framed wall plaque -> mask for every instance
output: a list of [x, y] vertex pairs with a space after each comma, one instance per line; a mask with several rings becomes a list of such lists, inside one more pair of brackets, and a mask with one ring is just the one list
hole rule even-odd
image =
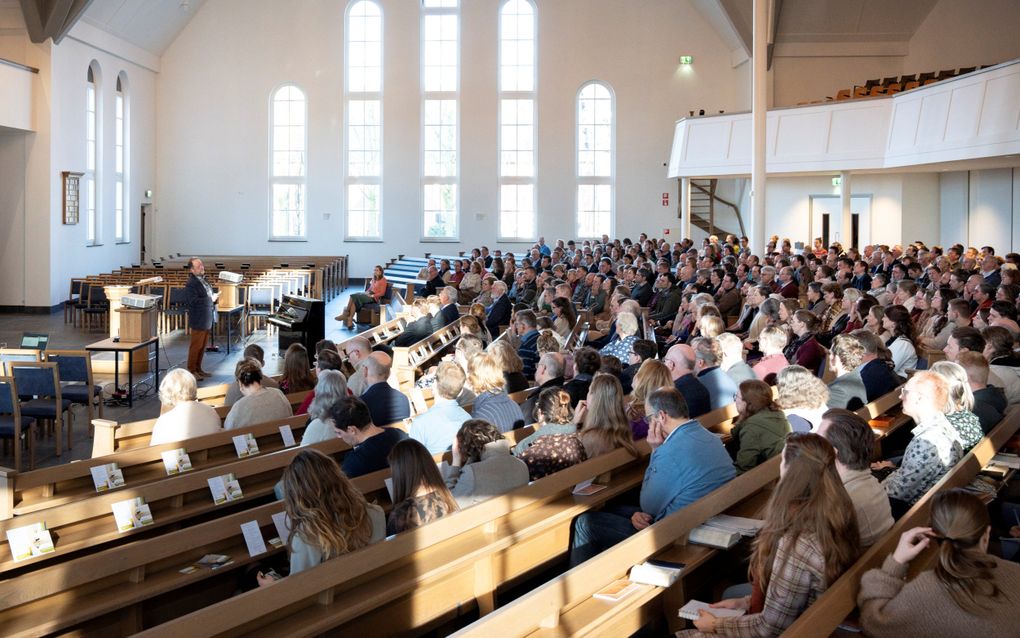
[[78, 224], [80, 215], [80, 179], [84, 173], [64, 171], [62, 173], [63, 197], [63, 224], [67, 225]]

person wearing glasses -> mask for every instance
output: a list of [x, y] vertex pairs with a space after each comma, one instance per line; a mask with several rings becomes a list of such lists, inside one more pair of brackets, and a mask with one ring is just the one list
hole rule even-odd
[[890, 501], [894, 517], [899, 518], [948, 472], [963, 456], [961, 441], [958, 432], [949, 422], [945, 414], [948, 404], [949, 390], [947, 382], [935, 372], [919, 371], [901, 388], [902, 410], [917, 424], [913, 430], [913, 436], [898, 467], [892, 461], [883, 461], [872, 464], [872, 469], [896, 468], [882, 482]]

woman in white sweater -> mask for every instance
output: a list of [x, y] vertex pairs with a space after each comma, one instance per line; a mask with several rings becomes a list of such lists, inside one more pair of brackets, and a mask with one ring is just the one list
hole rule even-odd
[[910, 317], [910, 311], [901, 305], [894, 305], [887, 308], [882, 322], [883, 328], [893, 336], [885, 343], [891, 354], [894, 365], [894, 372], [902, 378], [906, 378], [908, 370], [915, 369], [918, 359], [915, 346], [916, 340], [916, 333], [913, 322]]
[[157, 420], [152, 431], [150, 445], [157, 445], [220, 432], [223, 428], [220, 418], [212, 407], [197, 401], [197, 383], [195, 377], [186, 370], [179, 368], [170, 371], [160, 384], [159, 395], [162, 405], [168, 409]]

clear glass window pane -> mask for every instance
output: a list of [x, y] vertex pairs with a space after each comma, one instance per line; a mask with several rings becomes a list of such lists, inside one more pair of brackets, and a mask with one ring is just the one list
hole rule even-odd
[[305, 209], [304, 199], [305, 193], [305, 184], [286, 184], [274, 183], [272, 195], [273, 217], [273, 235], [279, 237], [296, 237], [304, 235]]
[[502, 184], [500, 194], [500, 236], [504, 238], [529, 238], [535, 235], [534, 226], [535, 217], [534, 210], [534, 186], [530, 184]]
[[348, 235], [356, 237], [381, 237], [381, 230], [379, 226], [380, 196], [380, 186], [375, 184], [349, 184], [348, 189]]
[[453, 238], [457, 237], [457, 186], [453, 184], [425, 184], [424, 189], [424, 206], [425, 236], [430, 237]]
[[500, 17], [500, 90], [505, 91], [534, 91], [535, 63], [535, 18], [533, 6], [525, 0], [512, 0], [503, 4]]

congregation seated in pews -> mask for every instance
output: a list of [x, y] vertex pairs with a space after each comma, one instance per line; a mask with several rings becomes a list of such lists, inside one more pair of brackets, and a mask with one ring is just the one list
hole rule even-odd
[[[986, 253], [978, 282], [969, 282], [977, 262], [961, 248], [872, 247], [795, 255], [779, 241], [757, 257], [736, 241], [709, 240], [699, 251], [690, 242], [610, 241], [536, 246], [526, 257], [479, 252], [466, 263], [428, 266], [435, 299], [421, 299], [407, 328], [389, 333], [383, 325], [317, 353], [315, 370], [306, 356], [294, 385], [311, 391], [300, 447], [234, 463], [260, 463], [263, 496], [278, 482], [283, 503], [248, 504], [262, 528], [275, 510], [308, 524], [291, 527], [281, 547], [259, 567], [256, 590], [233, 597], [217, 592], [134, 626], [162, 636], [215, 622], [212, 634], [301, 626], [299, 633], [385, 629], [387, 633], [420, 633], [465, 625], [476, 607], [481, 618], [462, 633], [523, 635], [558, 626], [565, 633], [629, 633], [649, 624], [684, 630], [675, 612], [696, 594], [716, 601], [724, 584], [743, 585], [742, 592], [705, 609], [694, 620], [696, 632], [775, 637], [813, 613], [830, 615], [815, 635], [828, 635], [861, 600], [860, 624], [875, 635], [902, 634], [928, 596], [938, 601], [944, 630], [959, 613], [977, 630], [998, 636], [1015, 595], [1015, 564], [986, 556], [987, 509], [959, 498], [934, 522], [949, 488], [969, 484], [1020, 424], [1007, 410], [1020, 369], [1013, 359], [1015, 312], [986, 303], [999, 294], [1016, 304], [1016, 269], [993, 269]], [[591, 595], [641, 561], [656, 557], [688, 565], [673, 587], [643, 586], [610, 606], [588, 605]], [[745, 568], [739, 553], [692, 544], [687, 535], [711, 517], [726, 513], [763, 519]], [[974, 566], [962, 596], [938, 567], [921, 581], [902, 584], [908, 565], [924, 568], [927, 545], [938, 545], [940, 561], [965, 556]], [[525, 577], [550, 578], [554, 580], [501, 607], [496, 596]], [[934, 532], [913, 533], [883, 566], [908, 521], [920, 525], [931, 508]], [[483, 304], [484, 317], [460, 316], [456, 304], [469, 296]], [[243, 396], [261, 370], [244, 361], [237, 384]], [[176, 391], [174, 410], [197, 399], [187, 386]], [[593, 480], [604, 489], [575, 497], [574, 487]], [[182, 539], [206, 529], [200, 525], [166, 533]], [[956, 516], [982, 528], [977, 532], [952, 526]], [[930, 347], [945, 334], [944, 361]], [[988, 292], [992, 270], [1007, 282]], [[568, 560], [573, 569], [557, 576], [557, 566]]]

